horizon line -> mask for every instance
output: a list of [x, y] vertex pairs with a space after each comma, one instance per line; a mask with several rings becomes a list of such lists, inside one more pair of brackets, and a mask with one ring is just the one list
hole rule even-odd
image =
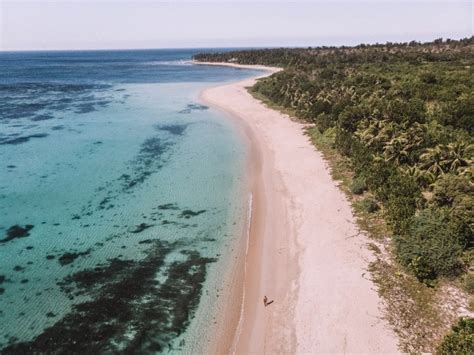
[[43, 49], [0, 49], [0, 53], [25, 52], [57, 52], [80, 51], [86, 52], [87, 51], [130, 51], [165, 50], [183, 50], [206, 49], [254, 49], [299, 48], [311, 48], [334, 47], [356, 47], [362, 45], [384, 45], [389, 43], [396, 44], [406, 44], [414, 41], [421, 44], [434, 42], [433, 41], [441, 38], [443, 42], [447, 40], [453, 40], [457, 41], [474, 37], [473, 35], [470, 35], [454, 38], [435, 37], [431, 40], [418, 40], [392, 41], [388, 40], [383, 42], [375, 41], [360, 42], [357, 44], [342, 44], [338, 45], [334, 44], [330, 45], [277, 45], [239, 46], [200, 46], [192, 47], [194, 46], [172, 47], [148, 47], [132, 48], [128, 47], [118, 48], [73, 48], [61, 49], [57, 48]]

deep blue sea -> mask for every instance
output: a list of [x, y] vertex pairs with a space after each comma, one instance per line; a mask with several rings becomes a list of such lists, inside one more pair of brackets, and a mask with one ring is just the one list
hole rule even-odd
[[222, 115], [199, 102], [199, 92], [205, 87], [254, 75], [255, 71], [194, 65], [188, 62], [197, 50], [136, 50], [126, 51], [0, 52], [0, 353], [34, 352], [81, 353], [140, 353], [182, 351], [200, 352], [211, 339], [207, 333], [223, 282], [222, 277], [233, 241], [245, 220], [245, 203], [241, 198], [246, 148], [232, 123]]

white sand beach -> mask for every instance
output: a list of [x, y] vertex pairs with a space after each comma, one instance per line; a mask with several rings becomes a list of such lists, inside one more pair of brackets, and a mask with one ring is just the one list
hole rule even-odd
[[[245, 274], [242, 278], [245, 292], [241, 321], [229, 322], [219, 335], [212, 352], [259, 353], [398, 353], [397, 338], [383, 317], [383, 306], [366, 268], [373, 256], [367, 247], [368, 239], [358, 231], [350, 204], [331, 176], [326, 162], [304, 133], [304, 124], [293, 121], [287, 116], [267, 107], [249, 94], [245, 88], [253, 85], [256, 77], [235, 83], [207, 89], [202, 94], [202, 99], [206, 104], [229, 113], [240, 125], [250, 144], [249, 176], [253, 198], [252, 222]], [[234, 294], [231, 308], [240, 306], [242, 297]], [[264, 295], [275, 302], [266, 307], [262, 304]], [[279, 69], [266, 68], [268, 75]], [[238, 307], [228, 312], [238, 312]]]

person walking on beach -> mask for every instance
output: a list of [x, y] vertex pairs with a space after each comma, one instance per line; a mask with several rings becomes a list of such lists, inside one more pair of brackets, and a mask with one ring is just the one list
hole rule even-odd
[[263, 300], [265, 308], [267, 305], [268, 300], [267, 296], [264, 296]]

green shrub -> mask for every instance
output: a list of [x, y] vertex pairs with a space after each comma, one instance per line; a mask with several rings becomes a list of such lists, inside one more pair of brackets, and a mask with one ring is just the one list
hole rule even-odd
[[321, 113], [316, 117], [315, 121], [319, 129], [323, 132], [330, 128], [334, 126], [334, 121], [332, 116], [326, 113]]
[[331, 141], [333, 145], [335, 140], [336, 134], [336, 128], [334, 127], [333, 127], [326, 129], [323, 133], [324, 137]]
[[354, 194], [359, 195], [363, 193], [367, 190], [367, 186], [365, 182], [365, 179], [361, 177], [358, 177], [354, 178], [350, 187], [351, 192]]
[[448, 210], [434, 209], [425, 209], [419, 215], [411, 219], [410, 226], [406, 234], [396, 236], [395, 243], [397, 255], [401, 262], [412, 270], [417, 278], [421, 281], [427, 283], [439, 276], [454, 276], [460, 273], [462, 269], [461, 255], [464, 248], [465, 241], [460, 230], [461, 227], [454, 221], [450, 219]]
[[359, 121], [366, 117], [370, 117], [370, 110], [366, 105], [360, 104], [356, 106], [351, 106], [347, 105], [338, 116], [338, 126], [347, 132], [355, 132], [357, 128]]
[[353, 142], [352, 133], [338, 127], [336, 133], [335, 141], [335, 145], [340, 153], [346, 156], [350, 156], [351, 154], [352, 142]]
[[395, 169], [389, 166], [385, 161], [381, 160], [375, 160], [367, 165], [364, 175], [366, 177], [366, 181], [369, 188], [375, 195], [378, 200], [385, 204], [389, 197], [389, 191], [387, 188], [387, 182], [392, 175], [396, 173]]
[[377, 201], [371, 198], [366, 198], [360, 202], [360, 204], [364, 211], [368, 212], [369, 213], [373, 213], [379, 210], [379, 207]]
[[469, 318], [465, 319], [461, 318], [456, 325], [453, 326], [451, 332], [445, 336], [442, 342], [439, 346], [437, 350], [437, 354], [444, 354], [448, 355], [455, 354], [466, 354], [466, 355], [474, 353], [474, 318]]
[[467, 292], [471, 293], [469, 294], [474, 294], [474, 273], [467, 273], [464, 279], [464, 286]]
[[433, 189], [433, 195], [432, 204], [436, 206], [441, 206], [450, 208], [452, 217], [458, 220], [459, 225], [464, 225], [464, 233], [466, 237], [468, 246], [472, 248], [474, 245], [474, 233], [473, 229], [474, 223], [474, 187], [469, 176], [458, 176], [451, 174], [445, 174], [435, 182]]
[[472, 209], [474, 200], [474, 187], [472, 184], [471, 179], [467, 175], [461, 176], [457, 176], [453, 174], [443, 174], [436, 182], [433, 187], [433, 203], [439, 206], [445, 206], [464, 209]]
[[402, 174], [398, 171], [394, 170], [389, 177], [388, 180], [381, 189], [381, 194], [386, 197], [387, 200], [385, 204], [386, 210], [386, 216], [395, 233], [398, 234], [405, 233], [410, 224], [410, 220], [415, 214], [417, 207], [417, 203], [421, 198], [421, 192], [419, 186], [413, 178]]

